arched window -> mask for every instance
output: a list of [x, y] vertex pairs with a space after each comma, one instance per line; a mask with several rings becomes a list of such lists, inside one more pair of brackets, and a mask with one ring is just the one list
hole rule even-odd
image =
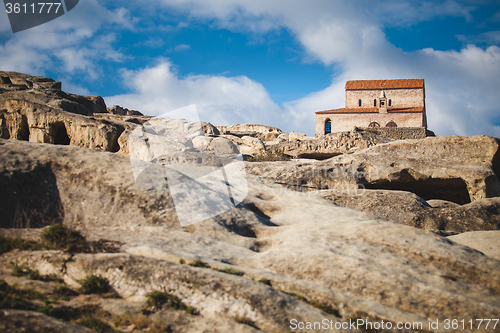
[[378, 100], [374, 99], [374, 107], [378, 106], [377, 105], [377, 101]]
[[331, 120], [329, 119], [327, 119], [325, 123], [325, 134], [327, 134], [331, 133]]
[[368, 127], [372, 127], [370, 128], [376, 127], [380, 127], [380, 124], [376, 122], [371, 122]]
[[393, 106], [392, 105], [392, 101], [393, 100], [389, 99], [388, 104], [389, 107]]
[[360, 98], [358, 102], [359, 106], [360, 108], [362, 105], [362, 101]]
[[397, 127], [397, 124], [393, 121], [392, 120], [386, 124], [386, 127], [395, 127], [393, 128]]

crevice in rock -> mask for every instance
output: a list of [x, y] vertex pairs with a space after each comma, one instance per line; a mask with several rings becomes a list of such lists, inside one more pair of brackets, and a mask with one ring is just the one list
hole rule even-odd
[[70, 143], [70, 139], [67, 133], [64, 123], [59, 123], [57, 124], [56, 125], [56, 133], [54, 139], [54, 144], [59, 145], [69, 145]]
[[18, 137], [19, 140], [28, 141], [29, 141], [30, 132], [28, 123], [27, 118], [25, 115], [22, 115], [21, 124], [21, 126]]
[[401, 177], [397, 180], [391, 182], [387, 181], [378, 183], [373, 183], [363, 184], [366, 189], [395, 190], [400, 190], [414, 193], [415, 194], [426, 200], [436, 199], [454, 202], [461, 205], [466, 204], [471, 202], [466, 183], [461, 178], [441, 179], [431, 178], [423, 180], [416, 180], [405, 170], [403, 170]]
[[117, 130], [116, 134], [113, 139], [111, 143], [110, 151], [115, 153], [119, 151], [121, 147], [120, 146], [118, 142], [118, 140], [122, 134], [125, 130], [126, 129], [122, 126], [116, 126], [116, 130]]

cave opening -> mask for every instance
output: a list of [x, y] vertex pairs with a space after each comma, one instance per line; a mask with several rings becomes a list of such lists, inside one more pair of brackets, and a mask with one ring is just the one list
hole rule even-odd
[[66, 128], [64, 124], [60, 124], [57, 128], [56, 133], [54, 140], [54, 144], [59, 145], [69, 145], [70, 143], [70, 139], [67, 133]]
[[366, 189], [398, 190], [411, 192], [419, 196], [425, 200], [432, 200], [434, 199], [450, 201], [461, 205], [466, 204], [471, 202], [470, 196], [465, 182], [461, 178], [442, 179], [430, 178], [425, 180], [403, 181], [397, 181], [367, 184], [363, 184]]

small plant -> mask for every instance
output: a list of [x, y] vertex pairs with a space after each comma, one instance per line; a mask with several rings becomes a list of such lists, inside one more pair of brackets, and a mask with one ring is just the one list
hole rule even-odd
[[195, 260], [189, 263], [189, 266], [195, 267], [206, 268], [210, 268], [210, 266], [202, 261], [202, 260], [198, 258], [198, 259]]
[[224, 269], [214, 269], [216, 270], [223, 273], [234, 275], [240, 276], [244, 275], [244, 272], [231, 268], [226, 268]]
[[254, 157], [251, 157], [246, 160], [249, 162], [258, 162], [277, 161], [288, 161], [292, 159], [292, 157], [283, 153], [284, 152], [278, 151], [272, 151], [268, 150], [267, 152], [263, 152], [259, 154], [254, 155]]
[[89, 252], [90, 248], [89, 245], [85, 239], [78, 231], [72, 230], [60, 224], [54, 224], [43, 231], [41, 235], [42, 242], [46, 248], [51, 249], [57, 249], [66, 251], [71, 253], [82, 252]]
[[158, 308], [165, 304], [170, 307], [177, 310], [179, 309], [183, 310], [187, 310], [187, 308], [181, 301], [177, 296], [163, 292], [159, 291], [154, 291], [154, 292], [147, 294], [146, 297], [148, 305]]
[[322, 303], [314, 302], [316, 301], [310, 301], [309, 304], [321, 310], [326, 313], [340, 318], [341, 317], [339, 312], [338, 310], [333, 308], [329, 305], [326, 305]]
[[184, 259], [181, 258], [179, 261], [180, 264], [184, 265], [186, 263]]
[[262, 278], [257, 282], [268, 285], [269, 286], [271, 286], [271, 282], [270, 280], [265, 278]]
[[66, 307], [61, 307], [55, 308], [50, 304], [46, 304], [45, 306], [37, 308], [36, 311], [55, 318], [61, 319], [67, 321], [69, 321], [74, 314], [74, 310], [72, 308]]
[[80, 292], [84, 294], [102, 294], [106, 293], [111, 290], [109, 283], [107, 279], [99, 276], [93, 275], [89, 275], [84, 279], [80, 281], [81, 287]]
[[62, 298], [64, 300], [69, 300], [69, 296], [77, 295], [78, 294], [74, 291], [70, 289], [65, 285], [64, 284], [55, 285], [52, 291], [54, 295], [54, 296]]
[[238, 323], [244, 324], [255, 328], [258, 329], [258, 328], [252, 320], [246, 317], [240, 316], [238, 316], [235, 318]]
[[302, 296], [297, 294], [291, 293], [286, 293], [289, 295], [298, 299], [299, 300], [307, 302], [306, 298], [305, 298]]
[[0, 236], [0, 255], [7, 252], [11, 251], [15, 249], [24, 250], [28, 250], [33, 251], [42, 249], [42, 245], [37, 242], [33, 241], [23, 240], [19, 238], [15, 238]]
[[31, 269], [28, 274], [28, 278], [32, 280], [42, 280], [44, 279], [40, 274], [38, 270], [32, 271]]
[[122, 320], [121, 316], [115, 316], [114, 319], [114, 324], [115, 328], [119, 327], [121, 325], [122, 321]]
[[114, 332], [112, 328], [107, 324], [100, 319], [94, 316], [84, 316], [82, 317], [75, 322], [80, 325], [91, 329], [97, 332]]
[[17, 264], [13, 264], [13, 270], [14, 274], [16, 277], [20, 277], [21, 275], [25, 274], [27, 268], [22, 266], [18, 266]]
[[45, 298], [41, 293], [36, 291], [32, 289], [28, 289], [23, 292], [25, 298], [30, 299], [37, 299], [44, 300]]

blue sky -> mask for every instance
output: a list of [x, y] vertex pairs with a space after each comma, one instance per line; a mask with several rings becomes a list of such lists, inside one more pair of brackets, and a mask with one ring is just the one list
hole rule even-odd
[[279, 127], [283, 130], [314, 135], [314, 111], [343, 107], [345, 80], [357, 79], [425, 78], [426, 82], [427, 106], [429, 128], [439, 135], [468, 135], [487, 134], [500, 137], [500, 3], [495, 0], [397, 1], [393, 0], [315, 1], [291, 0], [170, 0], [126, 1], [82, 0], [74, 9], [58, 19], [32, 29], [12, 34], [5, 11], [0, 14], [0, 69], [52, 77], [63, 82], [63, 89], [69, 92], [104, 96], [108, 106], [118, 104], [152, 116], [195, 103], [202, 119], [217, 125], [229, 125], [233, 123], [257, 123]]

